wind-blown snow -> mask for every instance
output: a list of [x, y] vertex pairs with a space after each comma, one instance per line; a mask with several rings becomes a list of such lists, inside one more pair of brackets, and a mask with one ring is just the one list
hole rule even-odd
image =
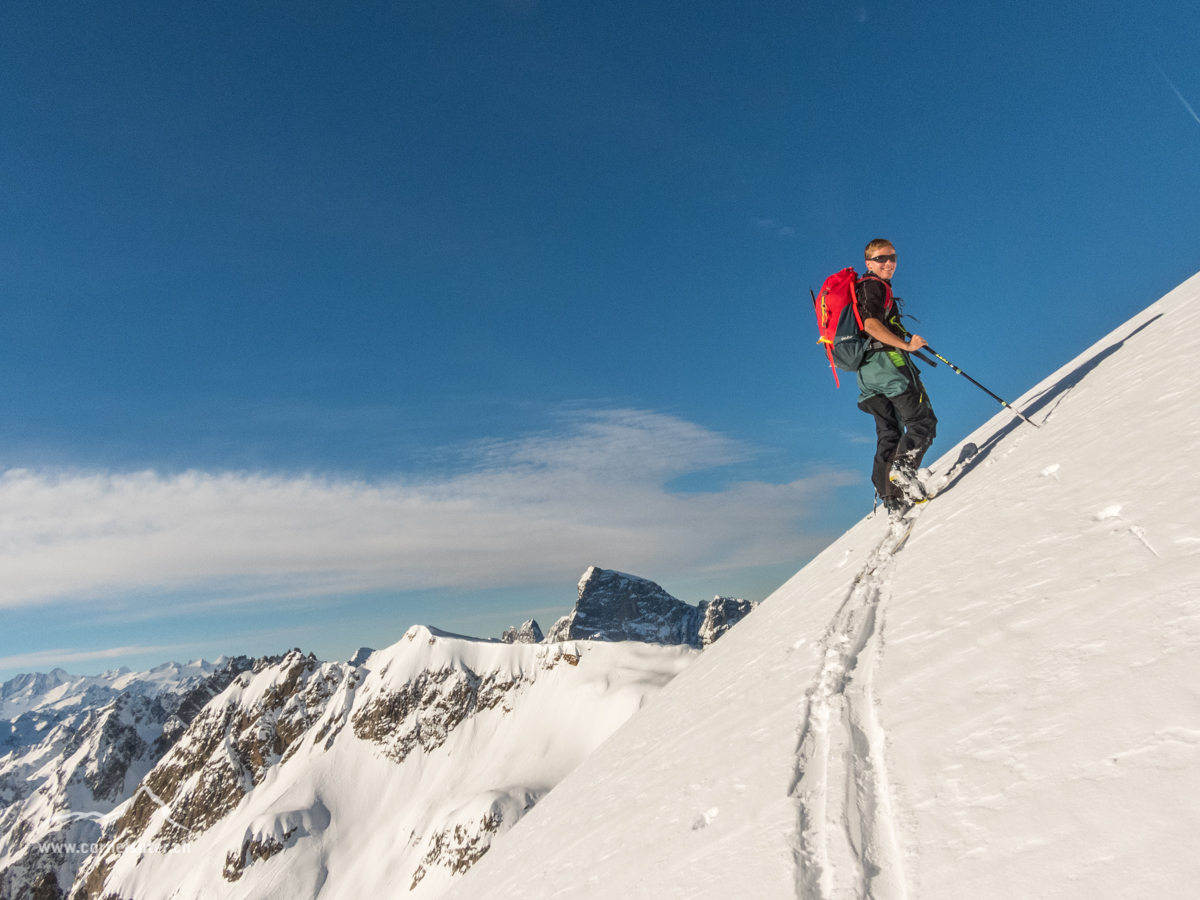
[[450, 898], [812, 898], [1156, 898], [1190, 896], [1200, 880], [1200, 695], [1200, 421], [1194, 408], [1200, 385], [1200, 274], [1121, 327], [1017, 401], [1040, 429], [1000, 413], [932, 468], [944, 476], [960, 458], [963, 465], [938, 498], [922, 509], [906, 542], [881, 516], [865, 519], [799, 572], [570, 775], [449, 892]]

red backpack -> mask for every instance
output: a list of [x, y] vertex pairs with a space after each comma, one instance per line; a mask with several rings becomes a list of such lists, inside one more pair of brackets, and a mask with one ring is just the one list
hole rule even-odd
[[813, 298], [820, 336], [818, 342], [824, 345], [837, 386], [841, 387], [837, 369], [856, 372], [861, 366], [873, 340], [863, 332], [863, 320], [858, 308], [856, 288], [861, 281], [869, 279], [882, 281], [887, 289], [885, 312], [893, 305], [891, 287], [871, 273], [860, 278], [853, 267], [848, 267], [828, 277], [823, 284], [821, 292]]

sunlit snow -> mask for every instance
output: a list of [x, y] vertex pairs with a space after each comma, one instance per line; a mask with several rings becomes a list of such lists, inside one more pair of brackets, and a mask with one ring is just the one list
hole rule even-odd
[[[1155, 898], [1191, 896], [1200, 875], [1195, 843], [1200, 827], [1200, 465], [1200, 421], [1194, 408], [1200, 382], [1200, 276], [1196, 276], [1018, 399], [1039, 430], [1002, 412], [967, 439], [978, 450], [918, 519], [903, 548], [880, 515], [861, 522], [784, 585], [573, 773], [449, 892], [453, 900], [484, 898], [807, 898]], [[962, 455], [957, 446], [932, 467], [943, 475]]]

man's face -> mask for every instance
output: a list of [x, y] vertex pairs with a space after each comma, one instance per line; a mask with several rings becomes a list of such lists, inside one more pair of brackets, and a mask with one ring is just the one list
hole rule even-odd
[[[896, 268], [895, 247], [886, 246], [872, 251], [872, 258], [866, 259], [866, 265], [869, 271], [881, 278], [891, 279]], [[883, 256], [892, 256], [890, 260], [875, 261], [874, 259]]]

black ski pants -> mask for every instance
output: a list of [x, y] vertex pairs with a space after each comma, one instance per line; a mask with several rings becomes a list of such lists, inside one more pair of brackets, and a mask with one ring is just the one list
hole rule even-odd
[[919, 468], [924, 455], [935, 437], [937, 420], [920, 380], [910, 369], [906, 372], [910, 381], [909, 388], [895, 397], [873, 396], [859, 403], [858, 408], [874, 416], [877, 435], [877, 448], [872, 471], [872, 481], [879, 495], [885, 499], [902, 493], [888, 479], [893, 463], [898, 459], [914, 469]]

